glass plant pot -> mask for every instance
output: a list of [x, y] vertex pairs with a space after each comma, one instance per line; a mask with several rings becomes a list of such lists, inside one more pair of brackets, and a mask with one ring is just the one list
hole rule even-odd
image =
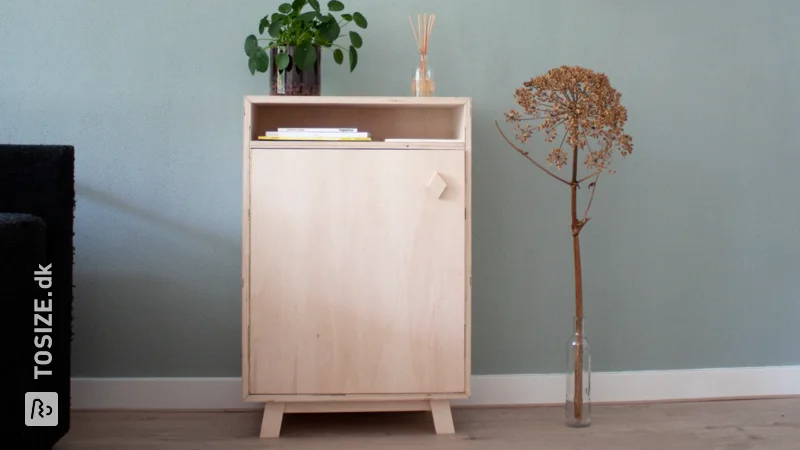
[[[316, 61], [314, 65], [304, 70], [298, 69], [295, 64], [294, 55], [295, 47], [291, 46], [280, 49], [276, 48], [272, 48], [270, 57], [272, 62], [271, 66], [270, 79], [271, 84], [270, 91], [271, 95], [304, 96], [317, 96], [321, 95], [321, 49], [319, 46], [315, 47], [316, 55]], [[289, 57], [289, 65], [283, 70], [279, 70], [275, 64], [276, 56], [282, 52], [286, 53]]]
[[591, 423], [591, 346], [585, 334], [584, 318], [573, 317], [573, 334], [568, 344], [566, 366], [566, 392], [565, 415], [566, 425], [570, 427], [588, 427]]

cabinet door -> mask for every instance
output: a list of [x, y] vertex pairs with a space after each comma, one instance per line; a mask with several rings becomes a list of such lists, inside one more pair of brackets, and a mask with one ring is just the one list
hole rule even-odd
[[465, 250], [465, 152], [453, 150], [253, 150], [251, 162], [250, 301], [249, 309], [250, 389], [251, 394], [372, 394], [465, 392], [465, 301], [466, 277]]

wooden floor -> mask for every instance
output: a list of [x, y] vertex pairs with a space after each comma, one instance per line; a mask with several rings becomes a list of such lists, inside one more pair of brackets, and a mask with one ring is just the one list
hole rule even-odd
[[569, 429], [562, 424], [562, 409], [550, 407], [479, 409], [453, 409], [456, 435], [434, 436], [430, 413], [409, 413], [290, 415], [284, 419], [283, 438], [259, 440], [260, 415], [256, 412], [198, 412], [194, 413], [144, 412], [130, 413], [82, 412], [74, 413], [72, 430], [55, 450], [135, 449], [140, 450], [210, 449], [215, 450], [259, 449], [333, 449], [342, 450], [427, 449], [570, 450], [584, 449], [599, 450], [660, 449], [745, 450], [800, 450], [800, 399], [781, 399], [622, 406], [594, 406], [592, 427], [584, 429]]

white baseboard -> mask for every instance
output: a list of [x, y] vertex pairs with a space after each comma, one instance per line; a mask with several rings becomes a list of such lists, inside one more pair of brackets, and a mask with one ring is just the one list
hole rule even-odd
[[[775, 367], [596, 373], [592, 374], [592, 402], [599, 403], [665, 401], [791, 396], [800, 395], [800, 366]], [[263, 406], [241, 401], [241, 378], [73, 378], [71, 406], [73, 410], [121, 409], [182, 410], [255, 409]], [[472, 398], [453, 402], [454, 406], [485, 406], [546, 405], [563, 403], [565, 394], [565, 377], [560, 374], [534, 374], [530, 375], [481, 375], [472, 377]]]

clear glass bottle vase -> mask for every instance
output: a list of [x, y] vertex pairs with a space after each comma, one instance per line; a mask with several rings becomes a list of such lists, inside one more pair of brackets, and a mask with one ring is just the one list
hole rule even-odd
[[567, 426], [574, 427], [588, 427], [591, 423], [591, 348], [585, 332], [585, 322], [583, 317], [573, 317], [573, 334], [568, 344], [566, 367], [566, 391], [565, 418]]
[[435, 85], [433, 72], [429, 64], [427, 54], [420, 54], [418, 64], [412, 79], [412, 95], [418, 97], [430, 97], [434, 96], [435, 90]]

